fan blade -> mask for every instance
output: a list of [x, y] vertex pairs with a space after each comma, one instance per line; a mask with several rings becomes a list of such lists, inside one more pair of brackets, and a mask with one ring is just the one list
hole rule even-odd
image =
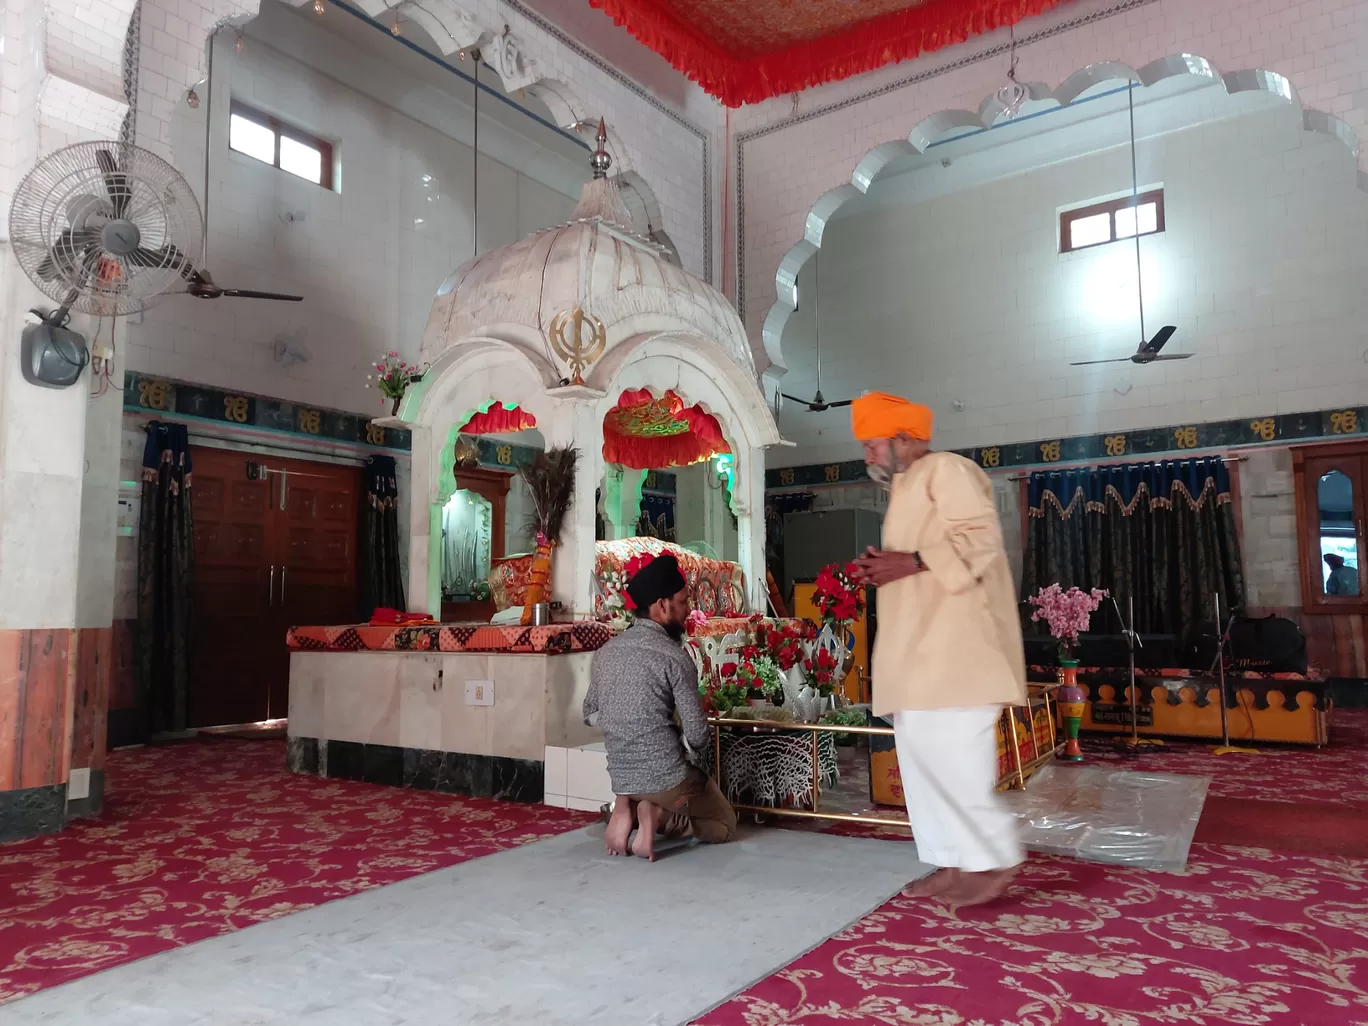
[[248, 290], [222, 289], [222, 296], [230, 297], [297, 302], [302, 302], [304, 297], [300, 296]]
[[791, 401], [799, 403], [805, 406], [811, 405], [811, 401], [806, 399], [802, 399], [783, 393], [779, 393], [782, 397]]
[[89, 229], [74, 230], [66, 229], [61, 232], [57, 243], [49, 249], [47, 257], [36, 267], [36, 273], [42, 278], [50, 280], [64, 273], [72, 276], [78, 270], [77, 263], [78, 254], [83, 254], [90, 246], [95, 245], [100, 241], [101, 235], [100, 231]]
[[1142, 345], [1140, 351], [1148, 353], [1158, 353], [1164, 346], [1176, 331], [1176, 326], [1168, 325], [1163, 327], [1147, 342]]
[[1148, 362], [1157, 361], [1182, 360], [1191, 357], [1196, 354], [1190, 353], [1183, 353], [1181, 354], [1165, 354], [1152, 356]]
[[129, 265], [137, 267], [174, 270], [186, 281], [192, 281], [197, 273], [184, 253], [171, 243], [154, 250], [142, 246], [126, 255], [124, 259]]
[[119, 173], [113, 155], [108, 150], [98, 150], [97, 161], [104, 176], [105, 185], [113, 208], [113, 216], [117, 219], [124, 218], [132, 198], [132, 191], [126, 175]]
[[844, 400], [842, 401], [833, 401], [826, 404], [828, 408], [846, 407], [852, 405], [854, 400]]
[[1079, 366], [1105, 364], [1128, 362], [1132, 362], [1133, 357], [1118, 358], [1097, 360], [1079, 361], [1071, 362], [1070, 366]]

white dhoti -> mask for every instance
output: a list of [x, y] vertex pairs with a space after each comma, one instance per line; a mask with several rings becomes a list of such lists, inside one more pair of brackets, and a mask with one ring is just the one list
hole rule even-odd
[[893, 716], [896, 748], [908, 816], [920, 860], [931, 865], [975, 873], [1017, 866], [1024, 858], [1014, 818], [996, 795], [997, 769], [997, 727], [1002, 710], [994, 705], [980, 707], [901, 711]]

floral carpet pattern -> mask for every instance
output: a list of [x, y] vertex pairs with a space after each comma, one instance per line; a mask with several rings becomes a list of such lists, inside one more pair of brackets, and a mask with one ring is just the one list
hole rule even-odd
[[1368, 861], [1286, 855], [1262, 850], [1196, 845], [1186, 872], [1169, 874], [1045, 857], [1031, 859], [1005, 899], [993, 906], [955, 910], [931, 901], [899, 897], [783, 970], [700, 1019], [696, 1026], [782, 1026], [850, 1022], [923, 1026], [1150, 1026], [1299, 1026], [1303, 1024], [1368, 1025]]
[[0, 1003], [138, 958], [583, 826], [593, 816], [539, 805], [514, 804], [295, 775], [285, 768], [285, 743], [218, 740], [111, 753], [107, 773], [107, 798], [102, 818], [76, 823], [61, 834], [0, 847]]

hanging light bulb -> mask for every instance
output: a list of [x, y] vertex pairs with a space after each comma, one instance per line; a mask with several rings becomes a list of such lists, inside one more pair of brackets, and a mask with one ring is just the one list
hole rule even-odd
[[313, 7], [314, 13], [321, 16], [325, 13], [324, 0], [313, 0]]
[[1013, 26], [1011, 30], [1010, 61], [1008, 75], [1008, 82], [997, 91], [996, 99], [1003, 112], [1009, 120], [1016, 118], [1029, 96], [1027, 89], [1016, 80], [1017, 60], [1015, 35]]
[[391, 34], [398, 38], [401, 34], [401, 28], [397, 11], [391, 28]]
[[243, 32], [237, 31], [234, 47], [237, 53], [242, 53], [245, 48], [245, 42]]

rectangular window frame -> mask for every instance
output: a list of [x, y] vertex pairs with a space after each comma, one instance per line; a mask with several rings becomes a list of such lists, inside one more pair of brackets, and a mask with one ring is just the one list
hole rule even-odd
[[[1156, 205], [1156, 226], [1154, 230], [1140, 233], [1140, 238], [1162, 233], [1166, 230], [1164, 191], [1161, 187], [1141, 193], [1136, 197], [1127, 196], [1061, 212], [1059, 216], [1059, 251], [1061, 255], [1090, 249], [1120, 241], [1129, 241], [1136, 237], [1130, 235], [1118, 237], [1116, 233], [1116, 211], [1146, 205], [1152, 202]], [[1104, 213], [1109, 215], [1110, 237], [1105, 240], [1076, 247], [1072, 245], [1070, 228], [1073, 222]]]
[[[1313, 615], [1368, 615], [1368, 567], [1364, 558], [1368, 553], [1368, 532], [1365, 528], [1368, 510], [1368, 441], [1360, 441], [1299, 446], [1292, 449], [1295, 490], [1298, 549], [1301, 574], [1302, 612]], [[1354, 522], [1358, 550], [1359, 596], [1333, 596], [1324, 594], [1323, 583], [1318, 485], [1321, 474], [1331, 469], [1339, 470], [1349, 477], [1353, 488]]]
[[[238, 116], [270, 130], [274, 136], [274, 154], [271, 166], [284, 171], [280, 164], [280, 144], [282, 138], [288, 138], [318, 150], [321, 155], [320, 181], [315, 183], [299, 175], [286, 171], [293, 178], [312, 184], [316, 184], [329, 191], [334, 191], [334, 148], [331, 142], [287, 123], [273, 116], [234, 99], [230, 105], [230, 117]], [[251, 155], [232, 147], [230, 126], [229, 137], [229, 150], [259, 163], [266, 163]]]

